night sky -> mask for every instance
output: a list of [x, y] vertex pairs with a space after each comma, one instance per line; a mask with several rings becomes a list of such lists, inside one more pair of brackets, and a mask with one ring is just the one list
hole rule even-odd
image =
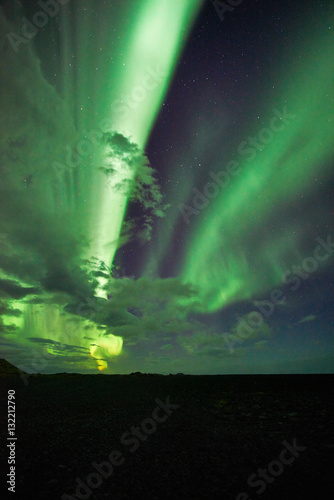
[[334, 295], [334, 149], [334, 3], [330, 0], [231, 1], [187, 0], [70, 0], [12, 1], [0, 1], [1, 42], [0, 227], [0, 356], [28, 372], [129, 373], [133, 372], [206, 374], [249, 373], [333, 373], [334, 337], [333, 299]]

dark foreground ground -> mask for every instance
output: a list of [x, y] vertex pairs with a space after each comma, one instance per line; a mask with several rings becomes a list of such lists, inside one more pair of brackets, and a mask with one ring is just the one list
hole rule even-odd
[[[333, 375], [288, 376], [174, 376], [140, 375], [118, 376], [59, 375], [31, 377], [27, 386], [18, 376], [0, 376], [1, 472], [1, 498], [32, 499], [141, 499], [150, 500], [157, 499], [310, 500], [333, 498], [334, 460], [334, 430]], [[6, 484], [8, 470], [7, 389], [16, 390], [16, 494], [8, 492]], [[112, 450], [120, 452], [111, 457], [115, 462], [112, 474], [105, 480], [92, 464], [109, 461]], [[171, 403], [180, 407], [154, 412], [158, 399], [165, 403], [168, 395]], [[131, 426], [143, 426], [138, 439], [131, 436]], [[89, 485], [77, 489], [76, 478]], [[289, 445], [295, 450], [283, 452]], [[106, 476], [109, 469], [105, 466], [103, 471]]]

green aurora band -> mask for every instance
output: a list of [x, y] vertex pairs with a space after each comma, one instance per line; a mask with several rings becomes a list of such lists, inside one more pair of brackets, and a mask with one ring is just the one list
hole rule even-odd
[[[261, 147], [250, 146], [247, 137], [240, 143], [238, 161], [238, 175], [230, 177], [229, 186], [219, 188], [219, 194], [207, 203], [200, 214], [191, 214], [193, 226], [182, 271], [183, 282], [194, 284], [201, 298], [200, 312], [214, 312], [233, 302], [257, 297], [282, 283], [282, 275], [294, 264], [299, 264], [306, 256], [303, 241], [307, 235], [307, 227], [302, 228], [288, 220], [284, 227], [276, 227], [274, 234], [267, 235], [265, 227], [273, 227], [271, 220], [274, 212], [279, 213], [297, 198], [312, 193], [316, 186], [316, 178], [326, 181], [330, 174], [329, 160], [333, 154], [333, 127], [334, 105], [332, 97], [334, 76], [333, 65], [329, 64], [333, 51], [333, 40], [328, 38], [313, 40], [314, 36], [303, 47], [304, 58], [299, 63], [298, 74], [288, 82], [282, 82], [281, 108], [275, 101], [263, 120], [267, 125], [275, 115], [273, 108], [278, 108], [282, 113], [285, 106], [290, 117], [285, 126], [276, 122], [277, 131], [271, 137], [264, 133], [265, 140], [257, 140]], [[320, 43], [322, 58], [317, 60], [313, 48]], [[211, 170], [216, 173], [227, 168], [219, 163]], [[257, 137], [261, 129], [255, 129], [251, 135]], [[250, 244], [258, 234], [256, 246]], [[290, 74], [297, 73], [292, 64]], [[213, 180], [208, 176], [208, 183]]]

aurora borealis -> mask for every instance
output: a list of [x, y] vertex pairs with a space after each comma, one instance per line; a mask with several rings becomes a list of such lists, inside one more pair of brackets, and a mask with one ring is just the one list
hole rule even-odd
[[31, 2], [1, 1], [1, 109], [0, 332], [1, 356], [28, 372], [128, 373], [134, 371], [162, 373], [252, 373], [333, 372], [333, 228], [334, 11], [329, 1], [281, 2], [268, 5], [262, 0], [241, 3], [225, 13], [223, 21], [209, 0], [131, 0], [127, 2], [82, 0]]

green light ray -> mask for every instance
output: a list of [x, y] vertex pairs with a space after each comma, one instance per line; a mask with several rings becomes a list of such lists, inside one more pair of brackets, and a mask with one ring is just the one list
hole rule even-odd
[[[111, 78], [113, 84], [108, 96], [108, 103], [119, 103], [111, 109], [110, 115], [105, 117], [109, 119], [113, 129], [134, 140], [138, 145], [144, 149], [151, 129], [158, 113], [165, 94], [172, 77], [185, 37], [191, 26], [202, 2], [201, 0], [179, 2], [178, 0], [157, 2], [153, 0], [148, 0], [144, 2], [137, 2], [132, 12], [134, 21], [127, 39], [126, 52], [122, 50], [123, 58], [113, 65]], [[128, 202], [128, 197], [111, 194], [103, 178], [99, 190], [100, 205], [93, 223], [97, 229], [93, 237], [93, 254], [100, 257], [105, 262], [112, 263], [117, 247], [117, 242], [119, 237]], [[145, 88], [145, 82], [148, 82], [152, 89]], [[124, 174], [120, 173], [119, 181], [123, 180]], [[139, 98], [136, 102], [137, 93]]]
[[[202, 296], [204, 311], [215, 311], [232, 302], [253, 297], [281, 283], [282, 275], [296, 260], [296, 256], [302, 257], [301, 241], [305, 233], [300, 233], [299, 228], [287, 224], [275, 241], [260, 241], [256, 250], [252, 250], [249, 243], [256, 231], [261, 235], [261, 224], [264, 228], [274, 210], [278, 212], [303, 193], [311, 194], [315, 187], [315, 179], [318, 175], [325, 181], [330, 174], [328, 163], [333, 154], [333, 119], [334, 107], [332, 98], [334, 69], [327, 62], [334, 46], [331, 39], [321, 41], [321, 59], [307, 57], [300, 73], [289, 86], [288, 92], [283, 90], [281, 102], [287, 103], [287, 110], [295, 116], [284, 129], [276, 133], [271, 143], [267, 144], [261, 152], [257, 152], [253, 160], [242, 160], [240, 164], [241, 176], [231, 178], [229, 189], [221, 189], [218, 197], [210, 201], [205, 213], [198, 216], [198, 220], [189, 243], [190, 250], [184, 264], [182, 279], [197, 286]], [[216, 171], [222, 170], [224, 166], [217, 166]], [[268, 113], [268, 124], [273, 114]]]
[[[64, 67], [63, 92], [78, 129], [89, 131], [93, 128], [109, 128], [125, 135], [144, 149], [147, 140], [174, 72], [177, 61], [189, 31], [204, 0], [163, 1], [148, 0], [141, 2], [133, 0], [116, 9], [109, 5], [104, 5], [106, 19], [110, 19], [114, 31], [106, 27], [97, 28], [94, 18], [88, 15], [92, 6], [91, 0], [85, 0], [84, 4], [85, 10], [75, 8], [76, 14], [74, 19], [72, 12], [64, 15], [64, 28], [63, 45]], [[113, 260], [129, 198], [113, 191], [108, 186], [104, 175], [96, 172], [90, 168], [90, 172], [78, 172], [81, 188], [93, 205], [88, 221], [91, 241], [90, 253], [110, 265]], [[90, 166], [99, 166], [103, 161], [103, 151], [96, 150]], [[74, 45], [79, 48], [76, 57], [75, 70], [68, 69], [74, 65], [71, 51], [67, 48]], [[88, 33], [94, 33], [94, 43], [88, 46], [87, 37]], [[119, 182], [123, 180], [124, 175], [119, 171]]]

